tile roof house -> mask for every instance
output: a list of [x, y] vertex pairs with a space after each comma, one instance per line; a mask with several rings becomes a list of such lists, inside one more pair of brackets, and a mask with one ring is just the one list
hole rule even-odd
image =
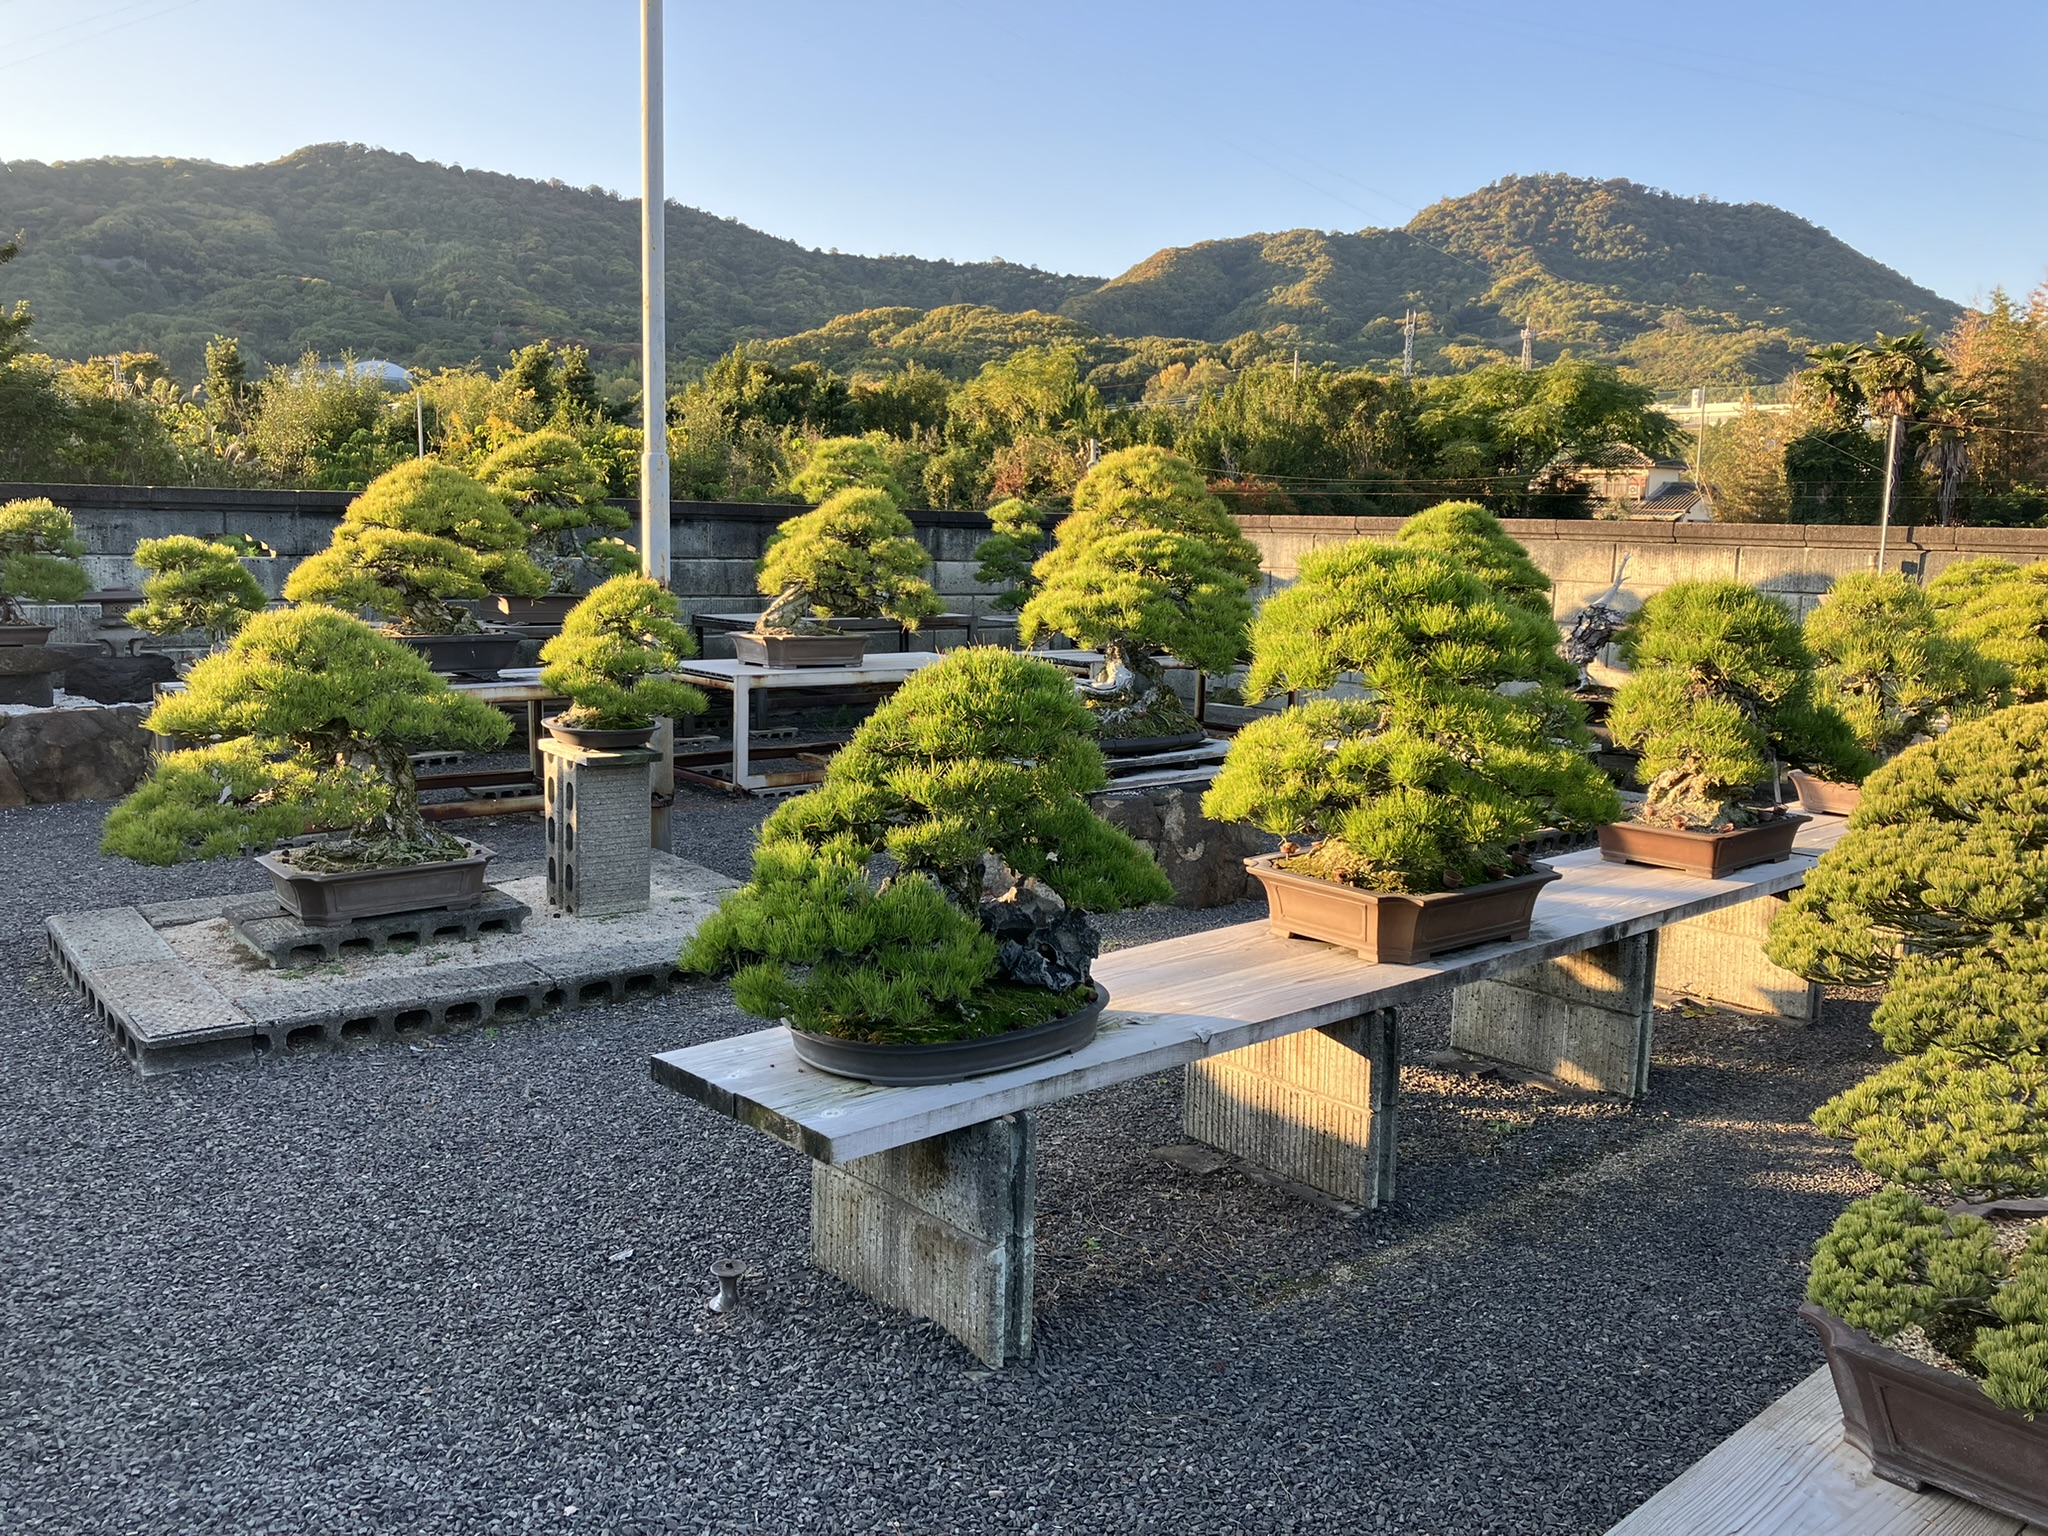
[[1582, 486], [1593, 504], [1595, 516], [1604, 518], [1700, 522], [1714, 520], [1708, 495], [1688, 477], [1688, 467], [1682, 460], [1662, 455], [1651, 456], [1629, 445], [1619, 444], [1576, 459], [1562, 455], [1545, 468], [1538, 479], [1554, 486], [1560, 483]]

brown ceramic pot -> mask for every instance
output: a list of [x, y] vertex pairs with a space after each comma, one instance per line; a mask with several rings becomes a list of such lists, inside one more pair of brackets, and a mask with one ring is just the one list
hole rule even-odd
[[1669, 868], [1702, 878], [1717, 879], [1751, 866], [1789, 857], [1798, 829], [1812, 818], [1794, 813], [1784, 813], [1752, 826], [1708, 832], [1658, 826], [1632, 820], [1603, 825], [1597, 831], [1603, 860]]
[[1282, 936], [1312, 938], [1354, 949], [1368, 962], [1419, 965], [1438, 953], [1489, 941], [1527, 937], [1540, 888], [1561, 876], [1554, 870], [1538, 863], [1528, 874], [1456, 891], [1421, 894], [1371, 891], [1295, 873], [1277, 866], [1278, 854], [1246, 859], [1246, 869], [1264, 885], [1273, 931]]
[[746, 664], [779, 667], [838, 667], [859, 665], [864, 657], [869, 636], [861, 633], [786, 635], [762, 634], [750, 631], [737, 631], [730, 636], [737, 659]]
[[1861, 786], [1844, 784], [1819, 778], [1793, 769], [1788, 775], [1795, 788], [1802, 808], [1810, 812], [1841, 816], [1851, 815], [1861, 802]]
[[396, 913], [471, 906], [485, 891], [485, 870], [493, 852], [463, 839], [467, 853], [463, 858], [401, 867], [330, 872], [299, 869], [275, 854], [259, 855], [255, 862], [269, 874], [278, 902], [291, 914], [312, 926], [340, 926], [359, 920]]

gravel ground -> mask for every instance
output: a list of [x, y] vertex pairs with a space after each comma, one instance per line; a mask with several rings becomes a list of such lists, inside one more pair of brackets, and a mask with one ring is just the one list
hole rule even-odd
[[[1136, 1082], [1044, 1113], [1036, 1357], [1004, 1372], [986, 1371], [934, 1327], [883, 1310], [806, 1265], [807, 1171], [802, 1159], [651, 1084], [650, 1052], [755, 1027], [712, 988], [433, 1043], [141, 1081], [128, 1074], [43, 958], [40, 920], [54, 910], [250, 889], [246, 865], [145, 871], [97, 855], [101, 805], [0, 811], [0, 1050], [0, 1522], [6, 1533], [1043, 1532], [1599, 1533], [1818, 1365], [1818, 1348], [1795, 1319], [1806, 1251], [1862, 1177], [1803, 1117], [1875, 1060], [1866, 998], [1835, 998], [1819, 1026], [1665, 1012], [1651, 1099], [1634, 1108], [1423, 1067], [1448, 1027], [1442, 1005], [1407, 1012], [1401, 1201], [1370, 1215], [1302, 1199], [1229, 1168], [1204, 1175], [1150, 1154], [1180, 1141], [1175, 1079]], [[677, 813], [676, 852], [739, 876], [760, 805], [687, 794]], [[710, 1263], [731, 1255], [754, 1266], [737, 1316], [704, 1313]], [[1126, 915], [1109, 925], [1124, 943], [1256, 913]], [[538, 855], [537, 828], [512, 820], [468, 828], [511, 860]]]

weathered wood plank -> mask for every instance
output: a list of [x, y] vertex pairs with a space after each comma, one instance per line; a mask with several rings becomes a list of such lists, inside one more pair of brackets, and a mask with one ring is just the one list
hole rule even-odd
[[1823, 1366], [1608, 1532], [1608, 1536], [1921, 1536], [2048, 1536], [2039, 1528], [1938, 1492], [1915, 1493], [1875, 1477], [1867, 1458], [1844, 1441], [1840, 1409], [1828, 1371]]
[[864, 1156], [1302, 1030], [1343, 1022], [1371, 1008], [1394, 1007], [1461, 983], [1483, 979], [1649, 931], [1664, 924], [1794, 888], [1813, 865], [1809, 853], [1710, 882], [1655, 869], [1609, 864], [1588, 851], [1552, 860], [1565, 878], [1544, 889], [1528, 939], [1477, 946], [1420, 966], [1368, 965], [1351, 952], [1308, 940], [1278, 938], [1264, 922], [1213, 930], [1105, 955], [1095, 973], [1111, 994], [1110, 1021], [1091, 1045], [1069, 1056], [964, 1083], [882, 1089], [802, 1068], [781, 1028], [657, 1055], [650, 1064], [656, 1080], [827, 1163]]

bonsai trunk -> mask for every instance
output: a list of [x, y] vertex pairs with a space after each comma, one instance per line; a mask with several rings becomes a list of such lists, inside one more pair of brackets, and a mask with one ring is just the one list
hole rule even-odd
[[454, 841], [430, 827], [420, 811], [416, 778], [411, 758], [402, 744], [387, 740], [354, 738], [337, 757], [340, 765], [355, 771], [367, 771], [382, 781], [388, 790], [388, 802], [383, 812], [353, 829], [350, 841], [364, 856], [364, 862], [418, 862], [422, 855], [438, 856]]
[[1711, 828], [1727, 825], [1744, 826], [1755, 820], [1755, 815], [1725, 792], [1725, 787], [1714, 782], [1690, 764], [1681, 764], [1658, 775], [1645, 789], [1645, 820], [1678, 826]]
[[1200, 729], [1178, 696], [1165, 681], [1159, 657], [1121, 637], [1104, 643], [1104, 663], [1100, 674], [1080, 690], [1096, 720], [1099, 735], [1112, 738], [1174, 735]]

